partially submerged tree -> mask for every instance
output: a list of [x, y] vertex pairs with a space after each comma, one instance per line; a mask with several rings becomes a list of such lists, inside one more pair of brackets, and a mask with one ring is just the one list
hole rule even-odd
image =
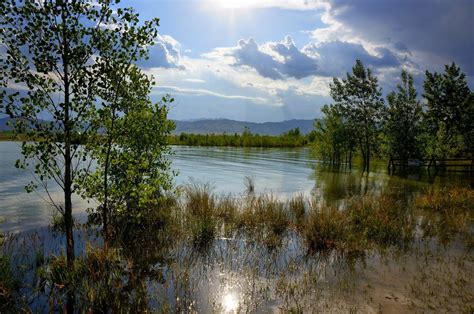
[[[147, 47], [152, 44], [157, 33], [158, 19], [141, 24], [132, 9], [112, 9], [111, 5], [119, 0], [74, 1], [56, 0], [41, 1], [31, 0], [5, 0], [0, 3], [0, 42], [6, 51], [0, 60], [0, 75], [2, 109], [18, 122], [14, 126], [17, 132], [26, 133], [31, 141], [22, 143], [22, 152], [25, 159], [16, 163], [20, 167], [28, 167], [30, 159], [35, 159], [34, 170], [40, 182], [47, 188], [47, 181], [54, 180], [63, 191], [63, 202], [54, 204], [64, 217], [66, 238], [66, 253], [69, 266], [74, 262], [74, 247], [72, 206], [72, 194], [82, 189], [92, 151], [96, 157], [94, 150], [85, 149], [80, 144], [84, 142], [97, 143], [98, 130], [110, 130], [119, 111], [124, 111], [125, 101], [132, 99], [137, 100], [127, 104], [129, 113], [118, 129], [123, 133], [107, 132], [107, 147], [116, 140], [111, 137], [121, 134], [117, 141], [129, 143], [123, 147], [132, 150], [129, 156], [134, 171], [141, 172], [145, 162], [148, 168], [163, 162], [156, 149], [150, 151], [152, 145], [156, 144], [156, 138], [149, 138], [151, 130], [169, 129], [167, 125], [159, 125], [166, 117], [166, 110], [160, 106], [152, 105], [147, 97], [149, 90], [149, 80], [130, 64], [147, 55]], [[144, 178], [136, 188], [147, 192], [157, 189], [143, 186]], [[107, 171], [105, 171], [103, 189], [107, 191]], [[149, 184], [156, 184], [155, 178], [150, 176]], [[36, 187], [33, 181], [28, 190]], [[123, 169], [129, 173], [132, 166]], [[135, 94], [131, 98], [123, 94]], [[134, 127], [127, 128], [128, 122]], [[132, 173], [130, 178], [138, 178]], [[115, 111], [115, 106], [122, 108]]]
[[339, 107], [342, 114], [353, 131], [363, 157], [364, 165], [364, 170], [369, 170], [370, 159], [372, 154], [378, 149], [379, 140], [378, 138], [381, 127], [381, 122], [384, 104], [381, 92], [377, 79], [372, 73], [371, 69], [366, 69], [360, 60], [356, 60], [356, 63], [352, 70], [352, 74], [347, 73], [346, 78], [341, 80], [334, 78], [332, 84], [330, 84], [330, 93], [335, 102], [335, 106]]
[[352, 158], [355, 148], [355, 138], [349, 125], [341, 112], [339, 107], [332, 105], [325, 105], [321, 110], [324, 115], [322, 119], [315, 121], [314, 140], [314, 147], [317, 154], [323, 161], [329, 162], [332, 164], [339, 164], [345, 162], [347, 162], [351, 168]]
[[[468, 86], [465, 75], [454, 62], [450, 65], [445, 65], [445, 72], [442, 74], [426, 71], [426, 78], [424, 82], [424, 97], [427, 102], [426, 122], [429, 133], [431, 137], [431, 147], [429, 147], [431, 152], [440, 151], [444, 151], [454, 153], [464, 151], [471, 154], [474, 150], [474, 95]], [[461, 147], [458, 143], [464, 143]], [[443, 147], [446, 145], [450, 147]]]
[[170, 148], [167, 144], [168, 137], [174, 127], [174, 122], [167, 120], [168, 104], [174, 100], [168, 96], [163, 97], [159, 103], [153, 103], [149, 98], [149, 93], [152, 85], [151, 78], [147, 76], [137, 67], [131, 67], [127, 74], [127, 78], [117, 89], [120, 95], [115, 102], [106, 104], [100, 109], [98, 125], [103, 126], [103, 136], [99, 137], [98, 141], [90, 142], [88, 147], [97, 163], [95, 171], [87, 177], [84, 192], [86, 196], [99, 200], [100, 205], [97, 212], [103, 225], [105, 241], [109, 238], [111, 229], [117, 231], [117, 222], [122, 221], [133, 223], [140, 223], [149, 211], [156, 210], [156, 206], [161, 199], [172, 187], [172, 174], [169, 170], [170, 164], [167, 157], [170, 153]]
[[409, 158], [421, 158], [423, 153], [420, 138], [422, 131], [422, 107], [417, 97], [417, 93], [413, 83], [413, 77], [404, 69], [401, 73], [401, 83], [397, 85], [398, 92], [392, 92], [387, 95], [388, 106], [384, 121], [384, 134], [386, 135], [388, 155], [394, 158], [403, 160], [405, 164]]

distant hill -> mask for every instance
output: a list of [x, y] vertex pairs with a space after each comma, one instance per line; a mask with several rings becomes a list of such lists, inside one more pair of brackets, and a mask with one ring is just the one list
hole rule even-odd
[[[229, 134], [238, 133], [242, 133], [247, 126], [252, 133], [267, 135], [278, 135], [298, 127], [303, 134], [309, 133], [313, 128], [314, 120], [305, 120], [301, 119], [287, 120], [279, 122], [270, 122], [260, 123], [248, 122], [225, 119], [201, 119], [203, 120], [185, 121], [175, 120], [176, 128], [173, 133], [178, 134], [185, 132], [186, 133], [208, 134], [213, 133], [219, 134], [225, 132]], [[11, 119], [7, 118], [0, 118], [0, 131], [12, 130], [6, 123]]]
[[305, 120], [301, 119], [287, 120], [279, 122], [269, 122], [259, 123], [240, 121], [225, 119], [202, 119], [204, 120], [188, 121], [175, 121], [176, 125], [175, 134], [184, 133], [194, 133], [205, 134], [216, 133], [216, 134], [225, 132], [229, 134], [238, 133], [242, 133], [247, 126], [253, 134], [254, 133], [265, 135], [278, 135], [298, 127], [302, 133], [306, 134], [313, 130], [314, 120]]

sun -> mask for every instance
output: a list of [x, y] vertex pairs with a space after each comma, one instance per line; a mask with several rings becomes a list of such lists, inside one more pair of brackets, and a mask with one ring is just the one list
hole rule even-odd
[[237, 296], [233, 293], [228, 293], [224, 295], [222, 299], [222, 305], [225, 312], [230, 312], [232, 313], [238, 310], [239, 305], [239, 301]]
[[264, 4], [269, 1], [263, 0], [209, 0], [210, 3], [213, 3], [223, 9], [246, 9], [258, 7]]

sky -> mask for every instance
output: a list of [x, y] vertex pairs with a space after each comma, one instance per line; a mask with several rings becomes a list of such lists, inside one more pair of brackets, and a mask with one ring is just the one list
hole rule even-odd
[[159, 100], [164, 93], [170, 93], [176, 100], [170, 111], [170, 118], [184, 120], [208, 118], [224, 118], [257, 122], [297, 119], [313, 119], [321, 116], [320, 107], [331, 102], [328, 86], [333, 77], [343, 77], [359, 58], [376, 73], [384, 93], [393, 90], [398, 82], [401, 69], [406, 69], [413, 74], [420, 96], [425, 70], [442, 71], [446, 63], [456, 62], [467, 75], [471, 88], [474, 76], [474, 0], [252, 0], [125, 0], [119, 6], [133, 6], [143, 20], [160, 17], [159, 37], [150, 49], [150, 59], [139, 63], [143, 70], [154, 76], [157, 85], [152, 92], [152, 97]]

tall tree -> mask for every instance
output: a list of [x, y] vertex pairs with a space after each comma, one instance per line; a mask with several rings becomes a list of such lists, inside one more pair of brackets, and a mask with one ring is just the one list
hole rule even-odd
[[167, 142], [170, 134], [174, 127], [174, 122], [167, 120], [168, 104], [174, 100], [168, 96], [163, 97], [159, 103], [152, 103], [149, 96], [153, 78], [146, 76], [138, 67], [131, 67], [125, 84], [120, 87], [121, 92], [120, 101], [101, 108], [99, 116], [99, 125], [103, 126], [103, 135], [96, 141], [91, 142], [87, 145], [98, 164], [95, 171], [87, 177], [84, 192], [86, 196], [99, 200], [100, 204], [98, 213], [103, 224], [104, 236], [107, 241], [111, 230], [117, 231], [117, 222], [128, 222], [138, 224], [143, 221], [149, 211], [153, 210], [165, 192], [172, 188], [172, 174], [169, 170], [170, 163], [167, 157], [171, 152]]
[[325, 105], [321, 110], [324, 115], [322, 120], [315, 120], [314, 141], [314, 147], [316, 152], [322, 160], [335, 164], [339, 164], [345, 161], [347, 161], [350, 167], [352, 161], [352, 157], [355, 147], [355, 139], [349, 125], [348, 124], [337, 106], [331, 105]]
[[[426, 78], [424, 82], [424, 93], [423, 95], [427, 102], [426, 122], [428, 127], [429, 132], [432, 137], [437, 137], [441, 136], [444, 140], [444, 145], [449, 144], [448, 150], [455, 152], [463, 149], [472, 153], [474, 146], [474, 94], [469, 88], [466, 80], [466, 76], [456, 64], [452, 63], [451, 65], [445, 65], [445, 72], [440, 74], [436, 72], [432, 73], [426, 70]], [[464, 142], [464, 147], [458, 147], [460, 141]], [[441, 130], [443, 134], [440, 134]]]
[[422, 107], [420, 103], [417, 99], [417, 93], [413, 81], [413, 77], [406, 71], [402, 69], [401, 76], [401, 83], [397, 85], [397, 92], [392, 92], [387, 95], [388, 106], [385, 117], [384, 130], [387, 140], [389, 156], [406, 161], [411, 157], [421, 157], [422, 151], [420, 143], [420, 137], [422, 129], [421, 125], [422, 117]]
[[[83, 162], [88, 160], [89, 151], [80, 145], [82, 140], [96, 137], [99, 125], [92, 122], [97, 113], [97, 105], [105, 98], [103, 91], [106, 84], [117, 77], [104, 70], [105, 64], [124, 64], [124, 56], [132, 57], [132, 61], [136, 61], [138, 57], [146, 55], [146, 48], [152, 37], [156, 35], [157, 19], [140, 24], [132, 9], [112, 10], [112, 4], [119, 0], [79, 0], [75, 1], [57, 0], [38, 1], [34, 0], [6, 0], [0, 2], [0, 41], [7, 50], [0, 60], [2, 107], [13, 118], [17, 118], [15, 128], [17, 132], [25, 133], [33, 140], [22, 144], [22, 152], [25, 159], [16, 163], [21, 167], [28, 167], [28, 160], [35, 159], [34, 171], [45, 188], [49, 180], [54, 180], [63, 190], [63, 204], [54, 204], [64, 217], [66, 236], [66, 252], [68, 263], [71, 268], [74, 258], [74, 247], [72, 206], [72, 196], [83, 183], [84, 174], [88, 169]], [[33, 181], [28, 190], [36, 187]], [[136, 44], [126, 44], [135, 40]]]
[[371, 154], [378, 149], [378, 137], [380, 130], [384, 103], [378, 81], [370, 69], [366, 69], [360, 60], [356, 60], [356, 64], [352, 69], [352, 74], [347, 73], [345, 78], [340, 80], [335, 77], [330, 85], [330, 94], [341, 111], [353, 131], [356, 138], [364, 160], [364, 170], [369, 170]]

